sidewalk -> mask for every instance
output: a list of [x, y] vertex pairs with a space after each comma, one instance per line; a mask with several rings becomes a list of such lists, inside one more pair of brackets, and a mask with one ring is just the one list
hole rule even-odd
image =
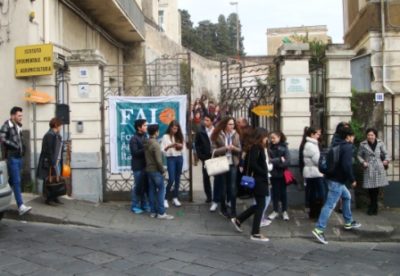
[[[175, 220], [163, 221], [151, 218], [147, 213], [137, 215], [130, 212], [130, 202], [111, 202], [96, 204], [65, 198], [60, 199], [65, 205], [53, 206], [45, 205], [41, 196], [24, 193], [23, 197], [28, 205], [33, 207], [32, 212], [20, 217], [14, 204], [5, 217], [10, 219], [61, 224], [85, 225], [95, 227], [117, 229], [129, 232], [169, 232], [178, 235], [189, 233], [203, 235], [222, 236], [239, 235], [233, 229], [229, 221], [217, 213], [210, 213], [208, 204], [198, 203], [184, 203], [181, 208], [170, 207], [168, 213], [175, 216]], [[400, 209], [385, 209], [380, 212], [378, 216], [367, 216], [363, 210], [353, 210], [353, 217], [363, 225], [360, 229], [349, 231], [343, 230], [343, 221], [341, 215], [333, 212], [325, 235], [329, 241], [372, 241], [379, 242], [392, 241], [400, 242]], [[311, 231], [315, 224], [307, 218], [304, 210], [293, 209], [289, 210], [290, 221], [286, 222], [280, 219], [275, 220], [270, 226], [262, 228], [261, 232], [271, 238], [312, 238]], [[244, 226], [244, 233], [249, 235], [251, 228], [252, 217]], [[251, 202], [238, 200], [238, 212]]]

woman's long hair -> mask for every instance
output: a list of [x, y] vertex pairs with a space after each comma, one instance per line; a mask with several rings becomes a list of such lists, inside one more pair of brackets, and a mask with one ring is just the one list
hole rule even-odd
[[166, 129], [166, 134], [172, 136], [172, 127], [176, 126], [178, 129], [176, 133], [174, 135], [175, 142], [182, 143], [184, 141], [182, 132], [181, 127], [178, 121], [174, 120], [168, 125], [167, 131]]
[[211, 136], [211, 140], [214, 141], [216, 141], [218, 137], [222, 130], [223, 132], [227, 126], [229, 121], [232, 120], [233, 120], [235, 127], [236, 125], [236, 123], [234, 118], [229, 116], [221, 119], [216, 126]]
[[273, 134], [279, 137], [280, 138], [280, 142], [278, 143], [284, 143], [288, 140], [287, 139], [283, 132], [279, 131], [274, 131], [269, 134]]
[[262, 141], [263, 141], [264, 138], [268, 137], [268, 132], [265, 128], [257, 127], [253, 132], [252, 130], [252, 135], [249, 136], [247, 142], [244, 147], [244, 151], [247, 152], [249, 152], [252, 146], [256, 145], [260, 145], [261, 147], [265, 147], [268, 145], [263, 145]]

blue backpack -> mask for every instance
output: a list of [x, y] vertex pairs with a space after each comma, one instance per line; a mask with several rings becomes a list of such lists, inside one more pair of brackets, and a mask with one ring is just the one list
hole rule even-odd
[[335, 171], [339, 164], [340, 156], [340, 145], [336, 145], [324, 151], [321, 151], [319, 160], [318, 164], [318, 168], [321, 173], [325, 175], [332, 175]]

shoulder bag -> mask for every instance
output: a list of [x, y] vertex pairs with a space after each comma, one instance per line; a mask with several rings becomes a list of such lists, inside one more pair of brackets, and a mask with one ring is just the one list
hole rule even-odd
[[214, 158], [215, 149], [212, 154], [212, 155], [211, 159], [206, 160], [205, 163], [205, 169], [206, 169], [209, 176], [213, 176], [225, 173], [229, 171], [229, 163], [228, 159], [225, 155], [223, 156]]
[[52, 176], [52, 168], [50, 167], [49, 171], [49, 175], [47, 179], [46, 179], [44, 183], [45, 189], [44, 188], [45, 194], [48, 198], [49, 197], [53, 198], [61, 196], [66, 195], [67, 191], [66, 186], [66, 182], [64, 178], [60, 176], [56, 175], [57, 176]]
[[255, 185], [255, 180], [253, 176], [249, 175], [250, 159], [250, 151], [249, 154], [249, 158], [247, 164], [246, 174], [242, 176], [240, 183], [241, 186], [250, 189], [254, 189]]

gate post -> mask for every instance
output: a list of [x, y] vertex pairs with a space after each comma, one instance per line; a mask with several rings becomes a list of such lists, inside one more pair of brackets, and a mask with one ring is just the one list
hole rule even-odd
[[67, 60], [71, 75], [70, 82], [70, 96], [69, 100], [71, 116], [71, 125], [70, 129], [71, 133], [72, 148], [71, 157], [72, 181], [72, 196], [76, 199], [89, 200], [87, 201], [98, 202], [103, 200], [103, 189], [102, 168], [103, 164], [102, 157], [102, 118], [102, 103], [102, 66], [106, 63], [103, 57], [98, 51], [89, 49], [72, 51], [72, 55]]
[[351, 58], [355, 56], [354, 51], [348, 49], [343, 45], [331, 44], [333, 45], [328, 45], [325, 55], [326, 77], [326, 106], [325, 104], [326, 112], [326, 123], [327, 129], [325, 130], [327, 134], [328, 144], [329, 145], [338, 123], [343, 121], [350, 122], [352, 114], [351, 107]]
[[309, 62], [310, 57], [309, 50], [309, 44], [283, 44], [278, 50], [278, 57], [277, 61], [279, 70], [280, 96], [280, 130], [286, 135], [290, 148], [297, 149], [301, 142], [304, 127], [309, 126], [311, 117], [310, 106], [310, 85]]

